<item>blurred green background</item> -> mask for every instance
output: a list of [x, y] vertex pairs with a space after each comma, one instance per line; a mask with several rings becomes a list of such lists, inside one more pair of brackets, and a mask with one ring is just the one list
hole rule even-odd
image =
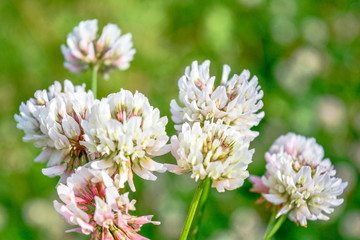
[[[0, 0], [0, 139], [0, 239], [43, 239], [62, 240], [87, 239], [76, 233], [67, 234], [63, 231], [70, 228], [53, 209], [52, 201], [58, 198], [54, 187], [59, 179], [49, 179], [41, 174], [42, 164], [32, 162], [40, 151], [28, 143], [22, 142], [23, 133], [17, 129], [13, 115], [17, 113], [20, 103], [29, 99], [37, 89], [45, 89], [56, 80], [70, 79], [76, 84], [86, 83], [90, 87], [90, 72], [80, 75], [73, 75], [63, 68], [63, 58], [60, 51], [60, 45], [65, 42], [67, 34], [82, 20], [98, 18], [100, 28], [109, 22], [118, 24], [124, 32], [131, 32], [137, 52], [129, 70], [112, 72], [108, 81], [100, 80], [98, 96], [103, 97], [122, 88], [143, 92], [160, 111], [169, 118], [168, 135], [176, 134], [170, 119], [169, 102], [178, 95], [177, 81], [193, 60], [211, 59], [211, 74], [220, 77], [223, 63], [230, 64], [233, 73], [239, 73], [245, 68], [258, 77], [265, 94], [263, 98], [265, 117], [257, 128], [261, 135], [251, 144], [256, 151], [250, 170], [251, 174], [263, 175], [265, 163], [263, 156], [274, 140], [280, 135], [290, 131], [316, 138], [336, 167], [339, 176], [348, 181], [349, 185], [343, 195], [345, 201], [331, 216], [331, 221], [309, 222], [308, 228], [297, 227], [293, 222], [287, 221], [275, 239], [360, 239], [360, 191], [358, 187], [360, 168], [360, 37], [360, 2], [343, 0], [325, 1], [301, 0], [252, 0], [222, 1], [218, 0], [146, 1], [111, 1], [79, 0], [67, 1], [41, 0]], [[160, 226], [145, 225], [140, 233], [152, 239], [178, 239], [196, 184], [188, 175], [178, 176], [168, 173], [158, 174], [158, 181], [154, 182], [136, 180], [137, 192], [130, 195], [137, 200], [137, 215], [155, 214], [154, 219], [163, 222]], [[269, 215], [264, 205], [254, 205], [258, 195], [249, 192], [250, 184], [247, 180], [241, 189], [219, 193], [212, 189], [206, 210], [200, 239], [220, 240], [258, 239], [262, 237]], [[163, 162], [176, 162], [169, 154], [156, 160]]]

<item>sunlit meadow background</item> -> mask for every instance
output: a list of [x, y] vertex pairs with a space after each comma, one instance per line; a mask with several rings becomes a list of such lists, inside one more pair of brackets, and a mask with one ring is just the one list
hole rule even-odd
[[[58, 215], [52, 207], [52, 201], [58, 198], [54, 187], [59, 179], [50, 179], [40, 173], [44, 165], [32, 161], [40, 151], [31, 144], [22, 142], [23, 133], [17, 129], [13, 115], [17, 113], [20, 103], [32, 97], [36, 90], [46, 88], [56, 80], [70, 79], [76, 84], [86, 83], [90, 87], [90, 72], [75, 76], [62, 67], [63, 59], [60, 50], [60, 44], [65, 43], [66, 35], [82, 20], [97, 18], [101, 29], [108, 22], [118, 24], [124, 32], [131, 32], [137, 52], [129, 70], [112, 72], [109, 81], [99, 80], [99, 96], [104, 97], [123, 88], [133, 91], [137, 90], [148, 96], [152, 105], [158, 107], [170, 120], [167, 128], [169, 136], [175, 134], [170, 118], [169, 102], [178, 95], [177, 81], [193, 60], [211, 59], [211, 74], [220, 77], [223, 63], [230, 64], [233, 73], [240, 73], [245, 67], [257, 76], [264, 92], [264, 105], [265, 117], [257, 128], [261, 135], [251, 144], [256, 150], [249, 172], [260, 175], [264, 172], [264, 153], [278, 136], [290, 131], [316, 138], [338, 170], [338, 175], [350, 183], [343, 196], [346, 200], [331, 216], [331, 221], [309, 222], [308, 228], [297, 227], [293, 222], [287, 221], [275, 239], [360, 239], [360, 189], [358, 188], [360, 167], [360, 37], [360, 1], [269, 0], [250, 0], [226, 1], [214, 0], [192, 1], [188, 0], [174, 1], [110, 1], [0, 0], [0, 6], [0, 166], [0, 239], [41, 239], [64, 240], [87, 239], [76, 233], [66, 234], [65, 230], [71, 228]], [[221, 240], [260, 239], [264, 232], [269, 215], [264, 205], [254, 205], [258, 195], [248, 192], [251, 186], [247, 180], [242, 188], [220, 194], [212, 189], [206, 209], [200, 239]], [[168, 173], [158, 175], [158, 182], [142, 181], [136, 176], [137, 192], [130, 195], [137, 200], [137, 215], [155, 214], [154, 219], [163, 222], [160, 226], [144, 226], [141, 233], [152, 239], [178, 239], [196, 185], [188, 175], [178, 176]], [[164, 162], [175, 162], [169, 154], [157, 160]]]

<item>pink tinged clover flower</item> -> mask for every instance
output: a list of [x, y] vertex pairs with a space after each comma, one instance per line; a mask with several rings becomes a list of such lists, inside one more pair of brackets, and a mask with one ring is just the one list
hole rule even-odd
[[91, 91], [85, 92], [85, 85], [79, 86], [74, 86], [69, 80], [65, 80], [64, 85], [64, 92], [61, 91], [61, 85], [58, 81], [49, 87], [49, 92], [44, 91], [37, 91], [35, 94], [36, 99], [30, 99], [27, 103], [20, 106], [20, 115], [15, 115], [15, 118], [18, 122], [18, 128], [23, 129], [26, 135], [23, 140], [31, 140], [35, 142], [35, 146], [42, 148], [43, 150], [35, 160], [38, 162], [47, 162], [49, 168], [43, 169], [43, 174], [51, 177], [60, 175], [63, 182], [78, 166], [83, 165], [95, 157], [96, 154], [89, 155], [85, 147], [79, 143], [83, 138], [83, 131], [81, 125], [82, 120], [89, 114], [88, 110], [92, 105], [95, 100]]
[[61, 49], [65, 59], [64, 66], [72, 72], [79, 73], [83, 71], [88, 69], [91, 63], [95, 63], [96, 61], [95, 46], [94, 42], [97, 37], [97, 32], [98, 28], [96, 19], [93, 20], [81, 21], [80, 24], [73, 29], [73, 32], [69, 33], [67, 37], [67, 46], [62, 44]]
[[222, 123], [219, 119], [216, 123], [205, 121], [203, 129], [197, 121], [191, 126], [187, 123], [183, 123], [182, 130], [178, 137], [174, 135], [171, 139], [172, 155], [177, 159], [177, 165], [166, 164], [169, 171], [179, 174], [189, 172], [193, 174], [190, 176], [196, 180], [208, 177], [212, 179], [212, 187], [214, 187], [220, 192], [227, 190], [233, 190], [242, 186], [245, 180], [249, 175], [247, 170], [248, 166], [252, 161], [254, 150], [249, 150], [249, 139], [243, 136], [237, 131]]
[[79, 167], [67, 180], [67, 184], [58, 184], [57, 191], [59, 196], [63, 203], [59, 203], [58, 201], [54, 200], [54, 206], [57, 212], [62, 215], [69, 224], [78, 226], [80, 227], [66, 231], [69, 232], [73, 231], [88, 235], [92, 235], [90, 239], [97, 240], [109, 239], [121, 240], [125, 239], [134, 240], [146, 240], [147, 238], [143, 237], [137, 233], [143, 224], [151, 223], [157, 225], [161, 222], [151, 221], [152, 216], [143, 216], [139, 217], [130, 215], [129, 212], [135, 210], [135, 200], [130, 201], [127, 193], [120, 195], [116, 187], [112, 178], [104, 171], [95, 170], [84, 167]]
[[91, 66], [95, 66], [99, 68], [99, 70], [106, 77], [109, 72], [116, 69], [125, 70], [129, 67], [135, 53], [131, 39], [131, 34], [129, 33], [121, 36], [121, 31], [116, 24], [108, 24], [104, 27], [100, 37], [98, 34], [98, 23], [96, 19], [92, 20], [81, 21], [79, 25], [74, 28], [73, 32], [69, 33], [67, 39], [67, 45], [62, 45], [61, 50], [65, 58], [64, 67], [75, 73], [80, 73], [86, 70]]
[[90, 152], [97, 153], [101, 153], [101, 160], [92, 162], [91, 167], [95, 169], [107, 169], [108, 173], [113, 176], [119, 188], [124, 188], [127, 181], [131, 189], [135, 192], [135, 187], [133, 183], [133, 172], [142, 178], [148, 180], [156, 180], [156, 176], [152, 173], [153, 171], [162, 172], [166, 171], [165, 166], [152, 160], [153, 157], [162, 155], [170, 151], [170, 146], [166, 144], [169, 138], [166, 133], [165, 129], [167, 122], [167, 117], [160, 117], [160, 113], [158, 109], [151, 106], [147, 98], [142, 94], [137, 91], [134, 95], [129, 91], [122, 89], [120, 92], [112, 94], [98, 102], [92, 107], [90, 117], [82, 123], [85, 134], [83, 144]]
[[314, 138], [308, 138], [292, 133], [288, 133], [287, 135], [279, 137], [271, 147], [269, 152], [264, 156], [267, 162], [265, 175], [261, 177], [251, 176], [250, 180], [254, 185], [251, 191], [261, 193], [263, 199], [280, 208], [276, 217], [289, 213], [289, 219], [304, 226], [307, 226], [307, 220], [327, 220], [330, 218], [325, 214], [329, 214], [334, 211], [333, 207], [339, 206], [343, 201], [343, 199], [338, 199], [347, 185], [347, 182], [342, 182], [342, 179], [334, 177], [336, 173], [329, 159], [323, 159], [324, 155], [323, 148], [317, 144]]
[[264, 116], [264, 112], [258, 112], [263, 106], [262, 98], [263, 92], [258, 84], [258, 80], [256, 76], [252, 77], [249, 82], [250, 72], [246, 69], [239, 75], [235, 75], [229, 80], [230, 67], [224, 64], [220, 86], [214, 87], [215, 77], [209, 75], [209, 71], [210, 61], [208, 60], [199, 65], [195, 60], [190, 67], [186, 67], [184, 76], [179, 79], [178, 84], [180, 90], [179, 97], [180, 105], [174, 100], [170, 102], [172, 119], [175, 123], [176, 130], [181, 131], [183, 123], [188, 122], [191, 126], [196, 122], [202, 123], [206, 120], [215, 119], [221, 119], [223, 123], [229, 125], [244, 135], [248, 136], [251, 141], [255, 137], [259, 134], [250, 130], [251, 127], [258, 125], [261, 120]]

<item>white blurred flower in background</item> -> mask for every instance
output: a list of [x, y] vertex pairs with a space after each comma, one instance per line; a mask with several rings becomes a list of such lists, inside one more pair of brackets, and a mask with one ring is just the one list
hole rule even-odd
[[259, 134], [250, 130], [251, 127], [258, 125], [261, 120], [264, 116], [264, 112], [258, 112], [263, 106], [262, 98], [264, 93], [260, 88], [256, 75], [250, 79], [250, 72], [246, 69], [239, 75], [234, 75], [229, 81], [230, 67], [224, 64], [221, 81], [218, 87], [214, 87], [215, 77], [209, 75], [210, 61], [207, 60], [200, 65], [195, 60], [190, 67], [186, 67], [185, 75], [180, 78], [178, 82], [180, 92], [179, 95], [180, 105], [174, 100], [171, 101], [171, 107], [172, 119], [176, 124], [175, 126], [176, 130], [181, 131], [183, 122], [192, 125], [197, 122], [202, 124], [207, 120], [214, 120], [221, 119], [223, 123], [229, 125], [244, 135], [248, 136], [251, 140]]
[[347, 11], [345, 12], [339, 12], [335, 18], [333, 20], [333, 28], [335, 35], [336, 39], [340, 42], [345, 43], [350, 43], [354, 41], [358, 36], [360, 31], [359, 22], [359, 20], [355, 12]]
[[169, 138], [166, 133], [165, 129], [167, 122], [167, 117], [160, 117], [160, 111], [152, 106], [144, 95], [138, 92], [134, 94], [127, 90], [122, 89], [120, 92], [112, 94], [98, 102], [91, 108], [91, 114], [87, 120], [83, 122], [82, 126], [85, 132], [83, 144], [92, 153], [101, 153], [101, 160], [92, 163], [92, 167], [98, 169], [108, 169], [109, 175], [116, 174], [115, 178], [119, 187], [124, 189], [124, 183], [128, 182], [132, 190], [135, 191], [135, 187], [133, 183], [133, 172], [142, 178], [148, 180], [156, 180], [156, 176], [152, 173], [153, 171], [162, 172], [167, 171], [163, 165], [152, 160], [153, 157], [162, 155], [170, 151], [170, 147], [167, 143]]
[[269, 24], [271, 36], [278, 44], [283, 45], [288, 45], [294, 42], [294, 41], [299, 35], [295, 22], [295, 17], [297, 13], [297, 2], [294, 0], [270, 0], [269, 3], [269, 11], [271, 15]]
[[216, 231], [209, 239], [212, 240], [257, 240], [261, 239], [264, 235], [265, 231], [265, 227], [260, 217], [255, 210], [250, 208], [244, 207], [240, 207], [232, 213], [230, 219], [231, 226], [230, 224], [229, 230]]
[[280, 15], [281, 16], [277, 16], [271, 20], [270, 28], [273, 39], [278, 43], [282, 45], [288, 45], [292, 43], [298, 36], [298, 32], [293, 19]]
[[289, 219], [304, 226], [307, 226], [307, 220], [327, 220], [330, 218], [326, 215], [333, 212], [335, 206], [339, 206], [344, 200], [336, 197], [342, 194], [348, 182], [342, 182], [342, 179], [335, 177], [336, 172], [329, 159], [324, 159], [324, 152], [322, 147], [316, 143], [315, 138], [307, 138], [293, 133], [289, 133], [278, 138], [265, 156], [267, 162], [266, 167], [266, 173], [261, 177], [251, 176], [250, 179], [254, 185], [252, 191], [261, 193], [263, 198], [270, 203], [279, 207], [276, 217], [289, 213]]
[[273, 17], [278, 16], [283, 16], [288, 18], [292, 18], [295, 17], [298, 11], [297, 1], [295, 0], [272, 0], [270, 1], [269, 2], [269, 8], [268, 8]]
[[1, 232], [8, 223], [8, 212], [6, 208], [2, 205], [0, 203], [0, 230]]
[[66, 41], [67, 45], [62, 45], [61, 50], [65, 58], [64, 67], [75, 73], [80, 73], [92, 67], [96, 67], [106, 78], [110, 71], [117, 69], [125, 70], [129, 67], [135, 53], [131, 39], [131, 34], [129, 33], [121, 36], [121, 31], [116, 24], [108, 24], [104, 27], [100, 37], [98, 34], [98, 23], [96, 19], [92, 20], [81, 21], [78, 26], [74, 28], [73, 32], [69, 33]]
[[237, 236], [247, 236], [242, 238], [242, 239], [253, 240], [261, 239], [263, 236], [265, 232], [265, 227], [260, 217], [256, 211], [254, 209], [246, 207], [239, 207], [232, 213], [230, 221], [231, 221], [232, 232]]
[[326, 59], [318, 49], [308, 46], [304, 46], [306, 47], [301, 47], [295, 50], [289, 59], [282, 60], [277, 63], [274, 69], [274, 74], [276, 79], [279, 83], [281, 87], [293, 94], [302, 94], [307, 92], [310, 84], [313, 79], [320, 74], [324, 66]]
[[51, 200], [44, 198], [33, 198], [35, 199], [30, 199], [23, 204], [22, 209], [22, 216], [25, 222], [30, 226], [39, 228], [43, 230], [49, 238], [56, 240], [64, 239], [64, 232], [66, 228], [66, 224], [63, 220], [54, 210], [52, 205]]
[[260, 7], [264, 2], [264, 0], [239, 0], [239, 2], [243, 5], [247, 7], [252, 8]]
[[330, 95], [326, 95], [321, 97], [320, 97], [317, 102], [317, 107], [316, 111], [319, 124], [328, 131], [331, 132], [335, 132], [340, 129], [342, 129], [346, 125], [343, 123], [347, 121], [346, 116], [347, 111], [346, 110], [346, 106], [343, 101], [339, 98], [335, 96]]
[[356, 169], [353, 165], [347, 162], [343, 161], [336, 164], [337, 176], [342, 179], [348, 183], [348, 185], [344, 191], [344, 195], [348, 195], [355, 189], [358, 177]]
[[359, 208], [357, 209], [352, 209], [348, 211], [342, 219], [339, 225], [339, 232], [344, 238], [349, 239], [359, 239], [360, 233], [360, 210]]
[[315, 17], [306, 17], [302, 22], [302, 34], [305, 40], [310, 43], [316, 45], [321, 45], [325, 43], [327, 41], [328, 37], [328, 25], [324, 21], [319, 18]]

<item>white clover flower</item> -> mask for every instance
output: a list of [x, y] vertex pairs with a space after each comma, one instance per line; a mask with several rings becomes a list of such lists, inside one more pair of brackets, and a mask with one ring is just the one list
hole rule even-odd
[[101, 65], [100, 71], [106, 75], [111, 71], [117, 69], [124, 70], [128, 69], [135, 53], [135, 49], [132, 48], [133, 44], [131, 39], [132, 35], [129, 33], [121, 36], [121, 31], [116, 24], [107, 24], [103, 29], [103, 31], [100, 37], [96, 43], [96, 49], [98, 56], [98, 58], [102, 65]]
[[113, 240], [133, 239], [146, 240], [147, 238], [143, 237], [137, 233], [143, 225], [147, 223], [160, 224], [160, 222], [151, 221], [152, 216], [143, 216], [139, 217], [130, 215], [129, 212], [135, 210], [135, 200], [130, 201], [127, 193], [120, 195], [116, 187], [113, 179], [104, 171], [95, 170], [84, 167], [79, 167], [74, 174], [69, 177], [66, 184], [59, 184], [57, 187], [58, 194], [63, 203], [59, 203], [58, 201], [54, 200], [54, 206], [57, 212], [62, 215], [69, 224], [78, 226], [80, 227], [66, 231], [69, 232], [78, 232], [83, 234], [90, 235], [92, 240], [104, 239]]
[[292, 156], [296, 160], [294, 164], [295, 169], [299, 170], [299, 167], [305, 165], [317, 167], [319, 164], [324, 165], [328, 167], [330, 172], [332, 167], [331, 163], [329, 159], [324, 159], [324, 152], [323, 147], [316, 143], [316, 140], [313, 138], [307, 138], [303, 136], [292, 133], [287, 134], [279, 137], [270, 148], [269, 153], [272, 154], [281, 152], [285, 152]]
[[255, 138], [259, 133], [250, 131], [250, 128], [257, 125], [264, 116], [264, 112], [257, 113], [263, 106], [261, 99], [263, 96], [263, 92], [258, 85], [258, 80], [256, 76], [252, 77], [249, 82], [250, 72], [246, 69], [239, 75], [234, 75], [229, 81], [230, 66], [224, 65], [221, 81], [219, 87], [214, 87], [215, 77], [209, 75], [209, 69], [210, 61], [207, 60], [199, 66], [197, 61], [193, 62], [191, 68], [187, 67], [185, 71], [185, 75], [180, 78], [178, 83], [180, 91], [179, 98], [181, 105], [178, 105], [176, 101], [172, 100], [170, 105], [171, 107], [172, 119], [176, 124], [175, 126], [176, 130], [181, 131], [183, 123], [187, 122], [191, 125], [197, 122], [203, 123], [206, 120], [215, 119], [219, 119], [223, 120], [224, 124], [227, 124], [241, 132], [251, 139]]
[[232, 190], [241, 187], [249, 174], [247, 170], [248, 164], [252, 162], [252, 158], [254, 150], [249, 150], [249, 139], [243, 136], [237, 131], [224, 124], [220, 120], [215, 123], [205, 121], [203, 129], [197, 121], [192, 127], [188, 123], [184, 123], [179, 137], [175, 136], [171, 137], [171, 152], [177, 161], [177, 165], [166, 164], [169, 171], [179, 174], [188, 172], [192, 173], [191, 178], [195, 178], [196, 181], [208, 177], [212, 179], [212, 187], [216, 187], [219, 192], [224, 192], [225, 190]]
[[[47, 164], [49, 168], [43, 169], [42, 173], [50, 177], [57, 176], [61, 176], [61, 181], [67, 178], [76, 168], [85, 164], [94, 159], [99, 154], [94, 152], [90, 154], [82, 144], [84, 131], [81, 126], [82, 121], [90, 115], [90, 110], [95, 101], [92, 91], [85, 92], [85, 85], [81, 86], [73, 86], [69, 80], [68, 85], [68, 91], [64, 93], [59, 94], [49, 102], [45, 108], [40, 112], [40, 127], [44, 133], [45, 131], [51, 140], [51, 144], [44, 148], [43, 153], [39, 155], [38, 161], [44, 161], [49, 160]], [[49, 156], [46, 154], [52, 154]]]
[[67, 46], [61, 44], [61, 50], [63, 54], [65, 59], [64, 66], [72, 72], [79, 73], [83, 71], [88, 69], [91, 63], [95, 63], [96, 61], [95, 45], [94, 42], [97, 37], [97, 32], [98, 28], [96, 19], [93, 20], [81, 21], [80, 24], [73, 29], [73, 32], [69, 33], [67, 37]]
[[47, 165], [49, 168], [43, 169], [43, 174], [51, 177], [59, 175], [63, 178], [59, 181], [62, 181], [74, 171], [74, 169], [90, 161], [96, 154], [89, 155], [85, 147], [80, 144], [83, 139], [83, 131], [81, 125], [82, 120], [90, 113], [88, 111], [94, 103], [94, 98], [91, 91], [85, 93], [85, 85], [79, 86], [74, 86], [69, 80], [65, 80], [64, 85], [64, 92], [61, 91], [61, 84], [57, 82], [49, 88], [49, 92], [44, 91], [37, 91], [35, 94], [36, 99], [30, 99], [27, 103], [20, 106], [20, 115], [14, 115], [18, 123], [18, 128], [23, 129], [26, 135], [24, 138], [25, 142], [31, 140], [35, 142], [35, 146], [43, 149], [39, 156], [34, 160], [37, 162], [44, 162], [48, 161]]
[[142, 178], [148, 180], [156, 180], [156, 176], [152, 174], [153, 171], [162, 172], [166, 170], [163, 165], [152, 160], [151, 157], [163, 155], [169, 151], [170, 147], [166, 144], [169, 138], [166, 133], [165, 129], [167, 122], [167, 117], [160, 117], [160, 113], [158, 109], [151, 106], [148, 100], [143, 94], [136, 92], [134, 95], [129, 91], [121, 89], [121, 91], [110, 95], [94, 105], [91, 110], [91, 114], [87, 120], [83, 121], [82, 126], [85, 132], [83, 144], [92, 153], [100, 152], [103, 160], [92, 163], [92, 167], [98, 169], [108, 169], [110, 174], [116, 174], [115, 178], [120, 188], [124, 188], [124, 183], [128, 182], [132, 190], [136, 191], [133, 182], [133, 172]]
[[[59, 82], [55, 81], [53, 85], [50, 86], [48, 91], [44, 89], [45, 90], [39, 90], [35, 92], [34, 97], [29, 99], [26, 103], [22, 102], [19, 108], [20, 112], [19, 115], [15, 113], [15, 119], [17, 122], [17, 128], [23, 130], [25, 134], [22, 140], [26, 142], [30, 141], [34, 142], [36, 147], [43, 147], [47, 146], [49, 139], [47, 133], [43, 133], [40, 128], [40, 124], [39, 115], [42, 109], [45, 108], [49, 101], [61, 92], [62, 88]], [[65, 82], [65, 86], [64, 92], [68, 91], [66, 81]]]
[[330, 218], [325, 214], [329, 214], [334, 211], [333, 207], [340, 205], [344, 199], [338, 199], [347, 185], [347, 182], [343, 182], [340, 178], [335, 177], [336, 172], [331, 164], [330, 159], [323, 159], [324, 155], [323, 149], [313, 138], [307, 139], [304, 137], [290, 133], [278, 138], [265, 156], [267, 162], [266, 167], [266, 174], [261, 177], [251, 176], [250, 179], [254, 184], [253, 191], [261, 193], [263, 198], [270, 203], [279, 207], [279, 210], [276, 217], [289, 213], [289, 219], [304, 226], [307, 226], [307, 220], [327, 220]]
[[128, 68], [135, 52], [131, 38], [131, 34], [129, 33], [121, 36], [121, 30], [114, 24], [108, 24], [103, 28], [103, 32], [99, 37], [97, 33], [98, 29], [98, 24], [96, 19], [93, 20], [81, 21], [67, 37], [67, 46], [62, 44], [61, 49], [65, 59], [64, 66], [72, 72], [76, 73], [80, 73], [86, 70], [91, 66], [97, 67], [102, 74], [106, 77], [109, 72], [117, 68], [123, 70]]

